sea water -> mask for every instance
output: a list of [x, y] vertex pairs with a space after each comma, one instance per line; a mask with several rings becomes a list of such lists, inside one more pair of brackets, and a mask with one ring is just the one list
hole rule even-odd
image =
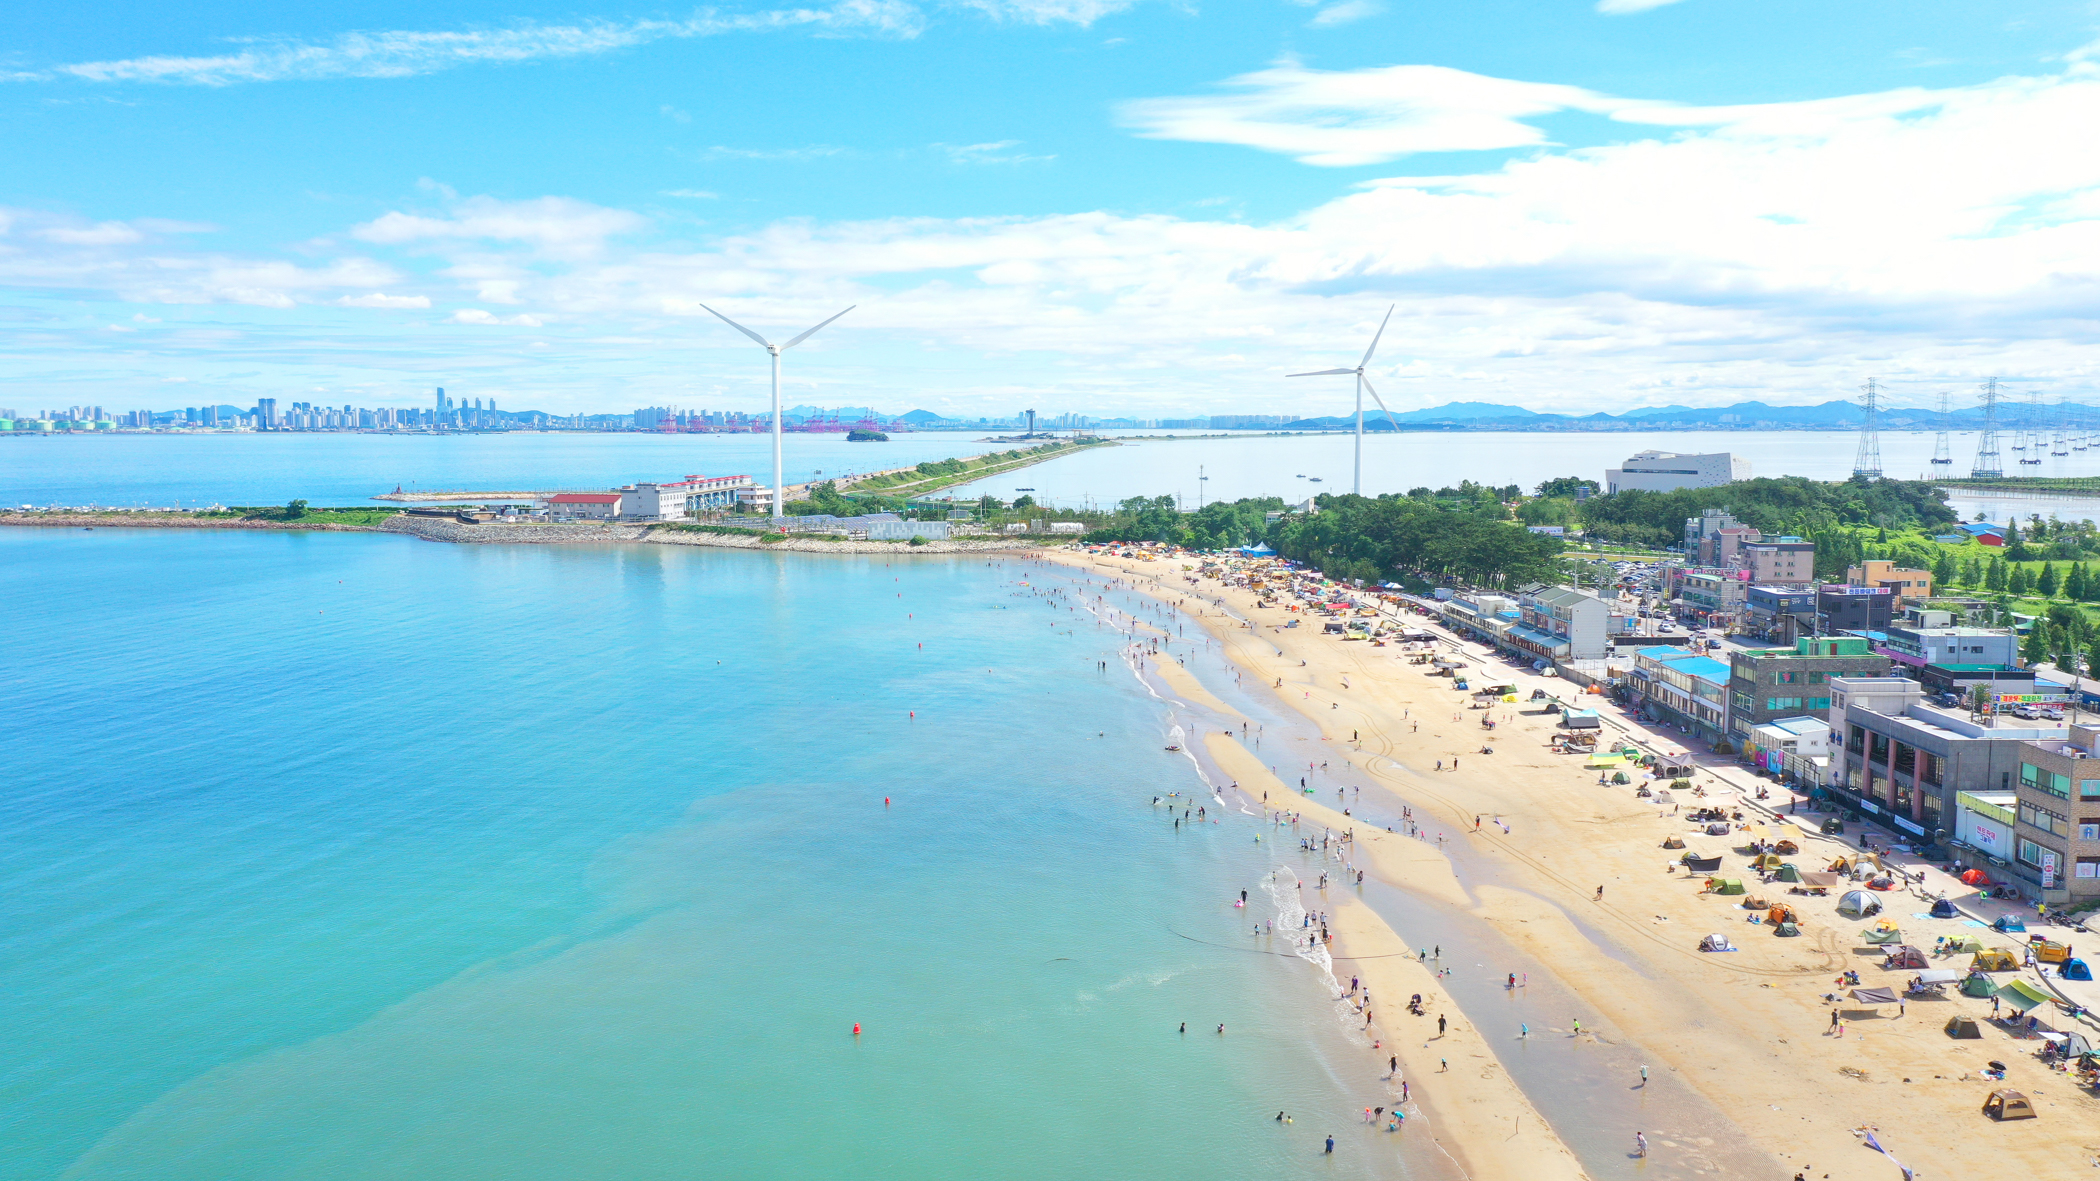
[[1425, 1137], [1371, 1132], [1352, 1113], [1380, 1101], [1366, 1054], [1326, 1014], [1326, 983], [1305, 960], [1264, 951], [1248, 932], [1267, 906], [1258, 884], [1278, 863], [1247, 817], [1175, 827], [1155, 795], [1213, 809], [1183, 755], [1162, 749], [1167, 708], [1116, 660], [1122, 636], [1040, 588], [1055, 578], [983, 557], [894, 560], [642, 546], [444, 546], [391, 535], [0, 529], [0, 584], [11, 609], [0, 752], [0, 1178], [254, 1178], [1295, 1177], [1441, 1174]]

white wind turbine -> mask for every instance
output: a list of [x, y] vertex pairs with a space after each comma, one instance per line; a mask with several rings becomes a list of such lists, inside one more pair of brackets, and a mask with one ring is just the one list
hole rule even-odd
[[758, 334], [702, 303], [702, 307], [765, 348], [772, 358], [772, 454], [773, 464], [771, 517], [776, 520], [784, 517], [784, 497], [782, 455], [782, 414], [780, 380], [780, 354], [814, 335], [818, 331], [854, 309], [854, 305], [809, 329], [782, 345], [775, 346]]
[[1353, 375], [1356, 380], [1354, 476], [1352, 492], [1361, 495], [1361, 467], [1363, 432], [1363, 393], [1368, 390], [1378, 405], [1387, 415], [1397, 434], [1399, 428], [1397, 420], [1383, 402], [1366, 376], [1366, 370], [1396, 305], [1392, 305], [1359, 364], [1353, 368], [1342, 368], [1287, 375], [1292, 377], [1340, 375]]

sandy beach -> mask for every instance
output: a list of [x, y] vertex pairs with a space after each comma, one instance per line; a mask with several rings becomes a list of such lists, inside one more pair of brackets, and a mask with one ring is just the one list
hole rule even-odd
[[[1126, 560], [1069, 550], [1045, 555], [1183, 607], [1182, 621], [1203, 625], [1236, 666], [1320, 729], [1319, 757], [1335, 765], [1320, 782], [1361, 784], [1363, 809], [1395, 814], [1404, 801], [1488, 871], [1461, 881], [1427, 841], [1367, 830], [1360, 821], [1356, 865], [1381, 882], [1459, 906], [1556, 972], [1587, 1008], [1582, 1025], [1615, 1042], [1635, 1044], [1654, 1070], [1672, 1072], [1732, 1120], [1789, 1177], [1898, 1177], [1896, 1165], [1863, 1143], [1866, 1128], [1920, 1176], [2066, 1176], [2091, 1170], [2100, 1147], [2100, 1104], [2031, 1056], [2033, 1046], [1986, 1026], [1984, 1041], [1953, 1041], [1942, 1030], [1950, 1015], [1988, 1016], [1991, 1002], [1959, 995], [1879, 1007], [1824, 1001], [1848, 967], [1868, 986], [1902, 984], [1857, 937], [1866, 923], [1837, 917], [1834, 898], [1788, 897], [1782, 884], [1761, 891], [1801, 912], [1802, 937], [1785, 940], [1750, 922], [1741, 898], [1702, 893], [1703, 877], [1687, 877], [1661, 842], [1674, 834], [1761, 893], [1738, 834], [1709, 838], [1668, 812], [1698, 802], [1686, 792], [1670, 807], [1635, 797], [1633, 786], [1600, 786], [1579, 758], [1549, 752], [1555, 719], [1521, 704], [1471, 711], [1472, 697], [1400, 658], [1401, 648], [1342, 642], [1312, 627], [1280, 628], [1293, 614], [1259, 607], [1253, 594], [1183, 572], [1183, 562]], [[1475, 1175], [1581, 1175], [1565, 1147], [1544, 1134], [1514, 1159], [1486, 1155], [1517, 1151], [1488, 1128], [1525, 1102], [1501, 1071], [1471, 1071], [1424, 1088], [1432, 1119], [1464, 1143]], [[1269, 774], [1282, 750], [1255, 755], [1223, 734], [1205, 736], [1211, 756], [1259, 803], [1263, 791], [1284, 791], [1309, 824], [1340, 830], [1353, 820]], [[1336, 906], [1341, 952], [1405, 945], [1368, 906]], [[1979, 934], [1954, 920], [1925, 920], [1923, 899], [1897, 893], [1882, 896], [1911, 943], [1930, 948], [1936, 934]], [[1999, 1124], [1979, 1113], [1987, 1092], [2002, 1084], [2033, 1097], [2040, 1119]], [[1573, 689], [1493, 662], [1477, 667], [1480, 680]], [[1814, 836], [1795, 861], [1817, 869], [1841, 846]], [[1402, 1001], [1422, 985], [1374, 975], [1373, 991]], [[1724, 932], [1740, 951], [1702, 954], [1697, 943], [1705, 932]], [[1700, 1146], [1667, 1144], [1652, 1137], [1654, 1162]], [[2010, 1066], [2003, 1084], [1979, 1075], [1992, 1058]], [[1615, 717], [1614, 722], [1667, 750], [1672, 743]], [[1380, 1005], [1378, 1024], [1407, 1019], [1401, 1007]], [[1161, 674], [1184, 697], [1186, 668]], [[1493, 1063], [1495, 1038], [1468, 1049]], [[1842, 1038], [1829, 1028], [1833, 1007], [1845, 1021]], [[1388, 960], [1372, 972], [1403, 972], [1403, 960]], [[1984, 932], [1989, 944], [2011, 946], [2013, 939]], [[1403, 1054], [1408, 1078], [1427, 1076]]]

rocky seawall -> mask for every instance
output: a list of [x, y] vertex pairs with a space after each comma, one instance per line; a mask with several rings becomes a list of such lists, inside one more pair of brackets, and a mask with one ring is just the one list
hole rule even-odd
[[0, 525], [36, 527], [206, 529], [238, 530], [372, 532], [380, 527], [324, 522], [273, 521], [230, 518], [198, 518], [175, 514], [135, 513], [0, 513]]

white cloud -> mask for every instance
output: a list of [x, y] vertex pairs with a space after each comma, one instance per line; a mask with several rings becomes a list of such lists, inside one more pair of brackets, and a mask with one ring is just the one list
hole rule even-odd
[[448, 240], [524, 243], [557, 257], [597, 253], [609, 237], [637, 232], [646, 226], [646, 220], [633, 213], [555, 196], [514, 202], [478, 197], [454, 202], [450, 214], [428, 215], [392, 212], [353, 228], [352, 236], [369, 243], [395, 245]]
[[1320, 9], [1308, 23], [1312, 27], [1318, 28], [1333, 27], [1353, 22], [1377, 15], [1384, 11], [1383, 5], [1375, 0], [1343, 0]]
[[1086, 27], [1104, 17], [1132, 8], [1135, 0], [954, 0], [959, 6], [976, 10], [999, 20], [1040, 25], [1068, 23]]
[[42, 236], [52, 241], [71, 245], [98, 246], [129, 244], [143, 240], [145, 235], [135, 228], [120, 222], [104, 222], [96, 225], [83, 227], [55, 226], [41, 231]]
[[670, 197], [711, 200], [719, 198], [719, 194], [711, 191], [687, 189], [663, 190], [660, 195]]
[[712, 158], [766, 160], [809, 160], [849, 154], [847, 148], [819, 144], [796, 148], [756, 149], [741, 149], [717, 145], [709, 148], [706, 155]]
[[1598, 0], [1596, 10], [1601, 13], [1611, 15], [1621, 15], [1639, 13], [1679, 2], [1679, 0]]
[[1054, 155], [1036, 155], [1016, 153], [1009, 150], [1022, 144], [1020, 140], [1005, 140], [970, 145], [932, 144], [932, 148], [947, 155], [954, 164], [1007, 164], [1045, 162], [1056, 159]]
[[465, 308], [457, 311], [449, 318], [449, 322], [462, 324], [490, 326], [499, 325], [511, 325], [529, 327], [542, 327], [544, 322], [539, 318], [525, 313], [506, 318], [500, 317], [481, 309]]
[[71, 79], [99, 83], [144, 82], [217, 86], [270, 81], [406, 77], [471, 65], [506, 64], [601, 54], [657, 41], [799, 28], [836, 35], [915, 36], [923, 29], [923, 16], [915, 6], [895, 0], [844, 0], [826, 7], [786, 9], [734, 15], [705, 11], [687, 20], [588, 21], [562, 25], [522, 22], [501, 28], [454, 31], [406, 30], [346, 33], [320, 43], [288, 39], [239, 41], [231, 52], [208, 56], [155, 56], [59, 65], [43, 71], [15, 73], [14, 80]]
[[431, 306], [428, 296], [398, 296], [377, 292], [343, 297], [336, 301], [340, 306], [362, 308], [391, 309], [426, 309]]

